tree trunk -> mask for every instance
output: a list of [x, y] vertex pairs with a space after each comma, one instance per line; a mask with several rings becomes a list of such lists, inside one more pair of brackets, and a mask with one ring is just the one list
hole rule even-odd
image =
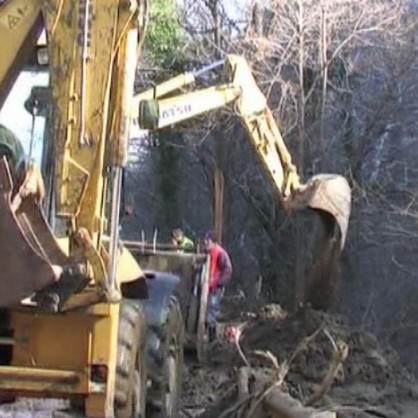
[[[305, 120], [305, 101], [304, 78], [304, 62], [305, 58], [304, 53], [305, 42], [304, 37], [303, 4], [303, 0], [298, 0], [298, 19], [299, 41], [299, 61], [298, 65], [299, 75], [299, 87], [300, 91], [299, 100], [298, 140], [299, 150], [299, 171], [302, 177], [303, 172], [304, 152]], [[305, 267], [306, 257], [305, 257], [303, 221], [302, 217], [298, 217], [296, 220], [296, 255], [295, 278], [295, 288], [294, 303], [296, 310], [304, 300], [305, 286]]]

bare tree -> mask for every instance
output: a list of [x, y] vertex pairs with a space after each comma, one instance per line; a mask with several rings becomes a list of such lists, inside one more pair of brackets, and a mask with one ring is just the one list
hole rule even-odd
[[[412, 2], [373, 1], [369, 2], [345, 1], [295, 2], [270, 1], [260, 12], [260, 2], [255, 3], [257, 18], [248, 26], [245, 39], [234, 45], [252, 60], [259, 80], [268, 96], [276, 114], [282, 121], [283, 130], [297, 158], [300, 171], [307, 175], [325, 169], [344, 173], [352, 179], [355, 195], [353, 220], [346, 259], [353, 267], [350, 274], [358, 279], [345, 286], [351, 306], [355, 305], [364, 315], [361, 319], [374, 331], [383, 332], [399, 311], [404, 312], [405, 298], [416, 286], [414, 276], [417, 267], [413, 254], [416, 249], [417, 178], [416, 161], [418, 146], [415, 133], [417, 126], [417, 98], [416, 10]], [[304, 254], [301, 239], [298, 246], [298, 254]]]

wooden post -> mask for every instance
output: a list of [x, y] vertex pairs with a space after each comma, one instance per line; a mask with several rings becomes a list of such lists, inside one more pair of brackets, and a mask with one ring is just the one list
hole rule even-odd
[[216, 166], [214, 174], [214, 227], [217, 235], [218, 241], [221, 245], [222, 242], [223, 224], [223, 207], [224, 185], [224, 177], [221, 168], [217, 167]]
[[201, 288], [199, 308], [199, 313], [197, 329], [197, 357], [199, 362], [203, 362], [206, 360], [207, 338], [206, 322], [207, 310], [207, 306], [209, 290], [209, 281], [210, 267], [209, 256], [203, 268], [202, 275]]
[[312, 408], [304, 408], [301, 403], [289, 395], [278, 390], [272, 390], [265, 400], [266, 405], [271, 414], [271, 418], [336, 418], [337, 416], [335, 412], [329, 411], [318, 411]]

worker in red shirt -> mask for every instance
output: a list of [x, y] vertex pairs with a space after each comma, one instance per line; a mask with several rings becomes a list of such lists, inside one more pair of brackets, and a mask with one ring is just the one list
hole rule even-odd
[[217, 243], [216, 233], [214, 231], [210, 231], [205, 234], [204, 241], [205, 248], [209, 254], [210, 260], [209, 291], [207, 321], [209, 336], [209, 340], [212, 341], [216, 338], [217, 317], [219, 313], [220, 304], [224, 291], [225, 286], [229, 283], [232, 275], [232, 266], [230, 258], [226, 250]]

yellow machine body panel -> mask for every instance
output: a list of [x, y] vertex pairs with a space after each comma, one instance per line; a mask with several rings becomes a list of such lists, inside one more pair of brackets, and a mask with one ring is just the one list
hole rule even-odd
[[[92, 346], [92, 333], [94, 329], [94, 324], [99, 318], [82, 314], [60, 315], [42, 314], [34, 315], [30, 308], [26, 311], [14, 311], [11, 326], [15, 330], [12, 366], [27, 368], [29, 374], [35, 369], [70, 371], [78, 373], [82, 379], [78, 381], [74, 379], [71, 385], [63, 379], [68, 387], [68, 393], [88, 393], [89, 370], [85, 368], [90, 361]], [[40, 380], [36, 383], [45, 387], [60, 388], [60, 379], [48, 381], [45, 377], [44, 381]], [[0, 384], [1, 389], [5, 384], [10, 387], [10, 381], [4, 382]], [[34, 386], [34, 383], [29, 381], [27, 387]], [[37, 386], [37, 391], [42, 386]]]
[[[119, 311], [119, 304], [98, 304], [90, 309], [66, 314], [54, 314], [42, 313], [31, 307], [12, 311], [11, 325], [14, 331], [14, 342], [11, 366], [0, 366], [0, 391], [24, 395], [63, 397], [77, 394], [86, 396], [86, 412], [88, 417], [110, 417], [113, 413], [112, 394], [114, 389], [115, 371], [113, 365], [116, 354]], [[102, 365], [107, 368], [107, 384], [97, 384], [91, 380], [91, 366]]]

